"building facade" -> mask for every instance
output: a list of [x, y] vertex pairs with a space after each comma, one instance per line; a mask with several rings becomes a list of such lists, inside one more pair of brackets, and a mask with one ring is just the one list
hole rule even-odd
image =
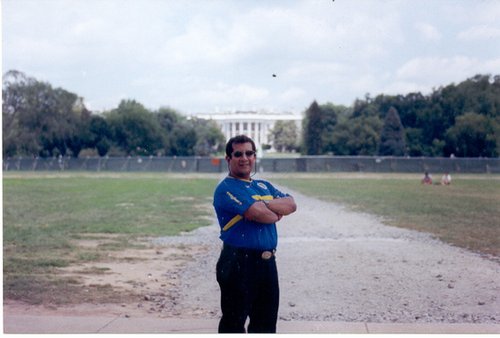
[[295, 121], [300, 138], [302, 126], [302, 116], [290, 113], [273, 113], [265, 111], [236, 111], [232, 112], [205, 114], [196, 114], [197, 118], [207, 119], [215, 121], [219, 126], [227, 141], [234, 136], [243, 134], [248, 136], [253, 139], [258, 150], [262, 152], [264, 145], [271, 146], [270, 152], [276, 150], [272, 148], [271, 131], [277, 121]]

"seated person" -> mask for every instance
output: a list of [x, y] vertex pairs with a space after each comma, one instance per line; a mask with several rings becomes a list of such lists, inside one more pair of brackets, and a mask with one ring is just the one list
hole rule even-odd
[[444, 174], [441, 179], [441, 184], [444, 185], [450, 185], [451, 183], [451, 176], [448, 172]]
[[423, 179], [422, 177], [421, 183], [424, 184], [428, 185], [432, 185], [432, 176], [427, 172], [425, 172], [424, 177]]

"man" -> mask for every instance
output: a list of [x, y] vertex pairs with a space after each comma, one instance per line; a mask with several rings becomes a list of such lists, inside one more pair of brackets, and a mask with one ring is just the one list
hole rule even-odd
[[254, 180], [251, 176], [256, 160], [256, 149], [254, 141], [247, 136], [241, 135], [230, 139], [226, 146], [226, 158], [229, 172], [227, 177], [217, 185], [214, 195], [214, 206], [221, 229], [220, 237], [224, 244], [216, 268], [218, 281], [221, 291], [221, 303], [222, 317], [219, 324], [219, 333], [245, 333], [245, 323], [248, 316], [250, 320], [248, 328], [248, 333], [275, 333], [279, 302], [279, 292], [278, 277], [275, 259], [275, 252], [277, 245], [277, 234], [276, 223], [284, 216], [295, 212], [296, 205], [292, 196], [281, 192], [268, 182], [263, 180]]

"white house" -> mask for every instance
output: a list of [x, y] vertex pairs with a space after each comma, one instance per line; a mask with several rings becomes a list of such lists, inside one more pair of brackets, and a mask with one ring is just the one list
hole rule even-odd
[[219, 126], [227, 141], [234, 136], [242, 134], [246, 135], [253, 139], [259, 152], [262, 152], [262, 145], [271, 145], [270, 133], [277, 121], [295, 121], [300, 138], [302, 126], [302, 116], [291, 113], [273, 113], [265, 111], [236, 111], [234, 112], [212, 113], [199, 113], [194, 116], [198, 118], [214, 120]]

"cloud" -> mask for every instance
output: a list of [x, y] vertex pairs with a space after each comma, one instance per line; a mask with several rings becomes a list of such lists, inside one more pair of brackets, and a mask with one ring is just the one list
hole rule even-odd
[[341, 64], [334, 62], [315, 62], [299, 61], [290, 65], [286, 72], [283, 76], [288, 80], [295, 80], [295, 81], [314, 78], [320, 80], [324, 81], [331, 77], [335, 77], [343, 71], [343, 67]]
[[201, 63], [205, 62], [222, 65], [227, 65], [232, 63], [240, 57], [246, 54], [260, 44], [259, 39], [254, 36], [245, 28], [234, 24], [231, 20], [215, 19], [211, 19], [199, 16], [188, 21], [182, 33], [174, 36], [167, 37], [161, 45], [161, 51], [160, 55], [164, 58], [164, 63], [170, 65]]
[[429, 93], [433, 87], [439, 87], [434, 84], [430, 85], [428, 84], [424, 84], [414, 81], [396, 81], [388, 84], [380, 91], [386, 95], [403, 95], [414, 92], [419, 92], [425, 95]]
[[3, 0], [3, 66], [9, 69], [16, 69], [81, 95], [96, 108], [113, 108], [121, 98], [134, 98], [153, 110], [164, 104], [183, 111], [207, 111], [217, 106], [263, 106], [276, 105], [276, 110], [307, 105], [314, 99], [347, 104], [367, 93], [377, 94], [389, 90], [394, 94], [399, 90], [420, 90], [459, 81], [479, 73], [499, 73], [500, 1], [482, 1], [478, 4], [456, 0], [386, 1], [359, 0], [353, 1], [259, 1], [201, 0], [179, 1], [151, 0]]
[[396, 71], [393, 83], [383, 89], [388, 92], [401, 94], [413, 91], [419, 91], [424, 92], [429, 91], [433, 88], [452, 83], [458, 83], [477, 74], [498, 74], [498, 69], [500, 69], [500, 57], [487, 60], [483, 60], [475, 57], [458, 56], [452, 57], [430, 57], [414, 58], [405, 63]]
[[415, 27], [420, 34], [423, 39], [429, 41], [440, 41], [442, 36], [441, 34], [436, 27], [428, 23], [427, 23], [420, 22], [415, 25]]
[[397, 70], [396, 75], [398, 79], [410, 79], [427, 82], [430, 78], [433, 81], [452, 78], [455, 79], [462, 79], [475, 74], [471, 74], [471, 72], [479, 72], [487, 70], [484, 64], [484, 60], [482, 60], [465, 56], [455, 56], [453, 57], [429, 57], [415, 58], [408, 61]]
[[464, 41], [487, 40], [491, 40], [491, 39], [495, 40], [500, 39], [500, 28], [491, 27], [484, 25], [479, 26], [475, 26], [459, 32], [457, 36], [458, 40]]
[[287, 89], [278, 95], [278, 101], [281, 103], [286, 103], [291, 101], [294, 102], [298, 100], [302, 100], [307, 97], [306, 96], [306, 91], [301, 88], [297, 87], [293, 87]]
[[197, 93], [194, 93], [194, 100], [198, 99], [213, 105], [228, 105], [234, 102], [238, 102], [242, 105], [257, 103], [261, 102], [269, 96], [269, 90], [244, 84], [234, 85], [230, 85], [223, 83], [219, 83], [213, 86], [199, 90]]

